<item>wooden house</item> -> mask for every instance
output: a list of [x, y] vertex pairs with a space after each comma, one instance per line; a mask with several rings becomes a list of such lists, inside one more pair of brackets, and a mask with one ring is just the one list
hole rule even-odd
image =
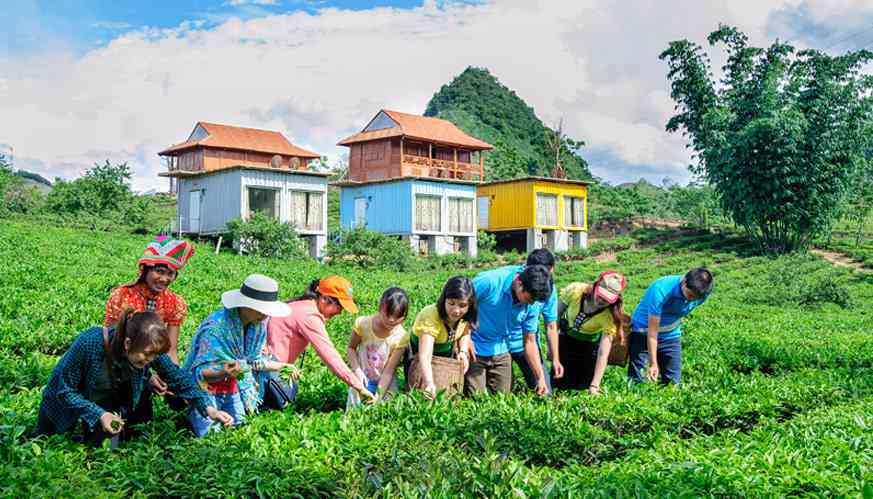
[[420, 116], [383, 109], [360, 132], [342, 140], [337, 144], [349, 147], [349, 167], [347, 180], [359, 182], [404, 177], [415, 177], [462, 180], [483, 180], [484, 152], [493, 148], [490, 144], [465, 134], [452, 123], [441, 119]]
[[340, 204], [340, 217], [342, 227], [349, 228], [364, 226], [368, 229], [403, 238], [420, 254], [443, 254], [459, 252], [472, 257], [476, 256], [477, 250], [475, 211], [476, 186], [474, 182], [465, 180], [442, 180], [426, 178], [402, 177], [366, 182], [340, 182], [334, 185], [341, 187]]
[[212, 235], [226, 232], [228, 221], [237, 218], [248, 219], [254, 212], [261, 211], [281, 221], [292, 224], [308, 245], [310, 253], [315, 258], [321, 258], [327, 237], [327, 173], [310, 171], [305, 167], [307, 161], [320, 156], [293, 145], [281, 134], [276, 132], [211, 124], [200, 122], [186, 142], [163, 151], [159, 155], [171, 158], [173, 167], [159, 175], [172, 179], [176, 187], [178, 226], [180, 232], [197, 235]]
[[527, 252], [537, 248], [547, 248], [553, 251], [564, 251], [574, 248], [587, 247], [588, 186], [591, 182], [540, 177], [527, 177], [482, 183], [477, 186], [478, 229], [495, 234], [499, 247]]

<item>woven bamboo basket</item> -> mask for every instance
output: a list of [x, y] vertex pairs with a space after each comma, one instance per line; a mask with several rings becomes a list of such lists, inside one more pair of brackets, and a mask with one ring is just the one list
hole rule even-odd
[[[444, 390], [447, 396], [459, 395], [463, 392], [464, 378], [462, 374], [462, 363], [456, 359], [437, 356], [433, 356], [431, 364], [433, 372], [434, 382], [438, 391]], [[424, 388], [424, 382], [419, 363], [419, 356], [415, 356], [410, 365], [407, 386], [409, 390]]]
[[611, 365], [624, 367], [627, 365], [629, 354], [628, 348], [629, 344], [629, 339], [627, 334], [631, 326], [631, 317], [627, 314], [623, 314], [623, 325], [622, 330], [625, 335], [625, 340], [623, 346], [617, 338], [613, 340], [608, 361], [608, 365]]

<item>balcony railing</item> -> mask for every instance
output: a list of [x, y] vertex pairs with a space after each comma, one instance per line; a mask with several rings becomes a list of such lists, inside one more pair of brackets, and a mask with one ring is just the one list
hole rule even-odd
[[409, 166], [418, 169], [422, 172], [422, 176], [428, 177], [448, 179], [467, 180], [481, 180], [483, 176], [483, 171], [479, 164], [458, 161], [456, 164], [454, 161], [410, 155], [404, 155], [403, 162], [404, 166]]

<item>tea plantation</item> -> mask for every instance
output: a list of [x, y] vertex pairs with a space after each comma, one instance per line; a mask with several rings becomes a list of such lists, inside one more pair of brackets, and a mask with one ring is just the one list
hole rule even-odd
[[[258, 415], [242, 427], [197, 440], [191, 437], [182, 418], [158, 403], [158, 421], [149, 425], [142, 437], [113, 451], [87, 448], [67, 437], [27, 439], [24, 435], [35, 423], [42, 388], [55, 362], [80, 330], [99, 323], [110, 288], [133, 279], [145, 236], [86, 232], [17, 222], [0, 223], [0, 497], [68, 496], [95, 497], [179, 496], [505, 497], [752, 496], [873, 496], [873, 275], [835, 268], [811, 255], [771, 258], [754, 256], [744, 239], [705, 233], [639, 244], [618, 253], [616, 262], [598, 263], [594, 258], [558, 263], [557, 284], [590, 279], [606, 267], [621, 270], [630, 278], [625, 301], [632, 309], [652, 279], [702, 264], [712, 268], [716, 281], [713, 296], [685, 322], [682, 387], [628, 386], [623, 369], [607, 369], [604, 396], [568, 395], [543, 400], [522, 391], [480, 400], [424, 400], [416, 394], [344, 414], [346, 389], [313, 354], [307, 355], [298, 403], [291, 411]], [[446, 278], [459, 273], [474, 275], [475, 269], [420, 270], [406, 274], [244, 258], [202, 246], [172, 288], [189, 302], [189, 314], [182, 331], [184, 349], [201, 318], [219, 306], [220, 292], [237, 287], [246, 275], [257, 270], [279, 280], [284, 298], [298, 294], [311, 279], [331, 273], [343, 273], [352, 281], [363, 313], [373, 312], [383, 288], [400, 284], [412, 295], [412, 313], [435, 300]], [[327, 323], [334, 340], [343, 351], [352, 317], [342, 316]]]

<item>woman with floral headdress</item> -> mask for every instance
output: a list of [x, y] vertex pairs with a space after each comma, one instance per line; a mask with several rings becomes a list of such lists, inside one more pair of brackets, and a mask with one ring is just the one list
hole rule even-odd
[[[187, 305], [184, 299], [169, 289], [179, 273], [194, 253], [194, 247], [186, 241], [174, 239], [161, 235], [148, 244], [138, 261], [139, 273], [137, 281], [116, 287], [111, 293], [105, 308], [104, 329], [108, 329], [117, 323], [125, 310], [129, 309], [135, 312], [151, 311], [156, 313], [166, 325], [170, 342], [167, 354], [174, 364], [178, 365], [178, 341], [181, 325], [184, 321], [187, 313]], [[160, 395], [169, 394], [167, 385], [157, 374], [153, 374], [149, 381], [152, 391]], [[142, 401], [148, 403], [147, 395]], [[179, 405], [181, 410], [182, 405], [170, 403], [174, 406]]]

